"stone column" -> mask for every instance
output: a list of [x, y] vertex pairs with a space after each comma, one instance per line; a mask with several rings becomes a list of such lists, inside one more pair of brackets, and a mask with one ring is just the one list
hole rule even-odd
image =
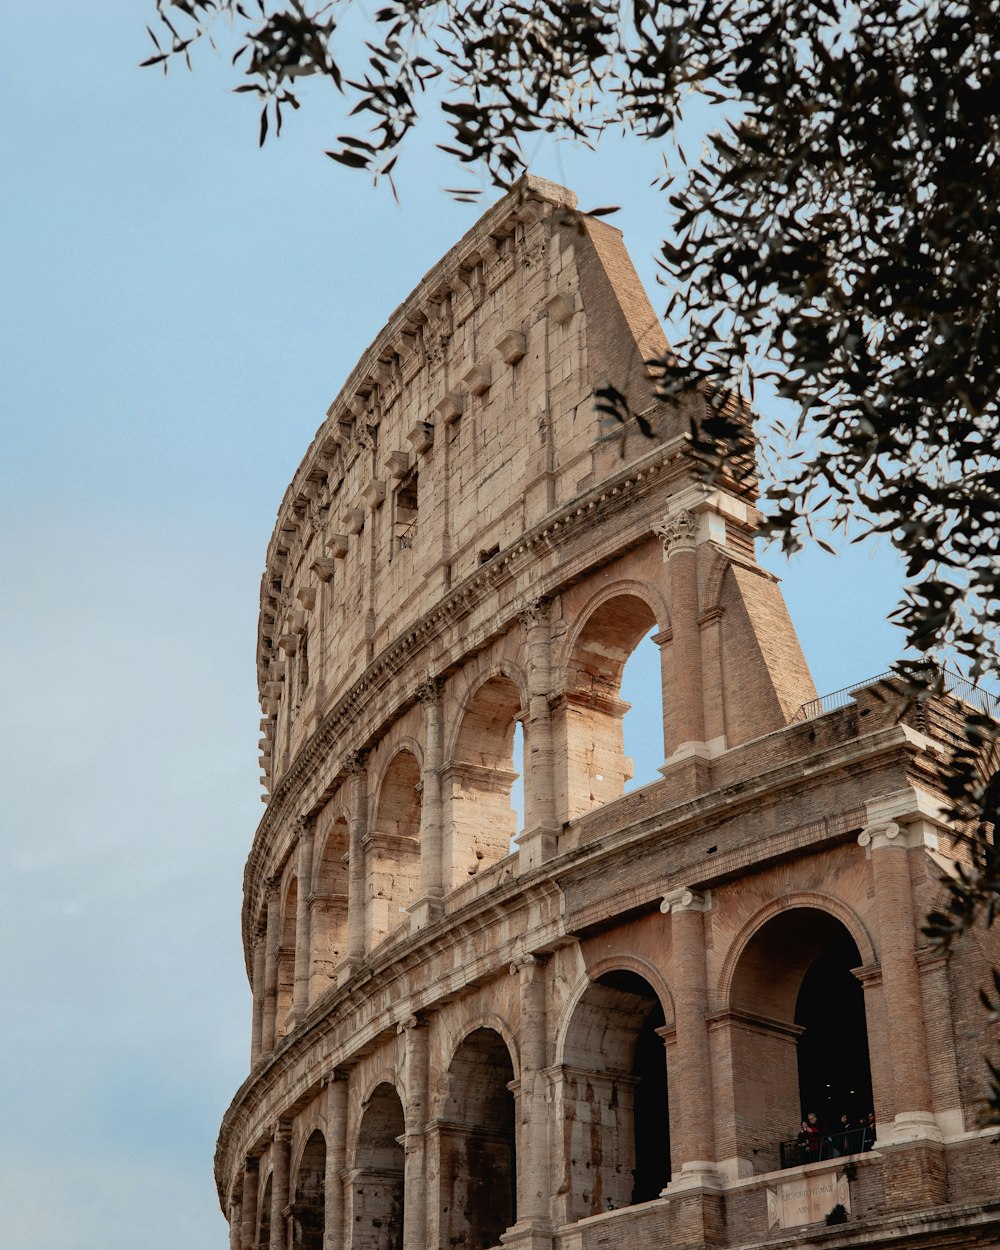
[[519, 838], [519, 872], [529, 871], [552, 857], [556, 852], [558, 828], [556, 813], [553, 738], [549, 698], [551, 691], [550, 643], [550, 605], [548, 599], [536, 598], [518, 616], [526, 635], [528, 695], [524, 748], [524, 831]]
[[344, 762], [350, 777], [350, 818], [348, 864], [348, 932], [346, 965], [350, 973], [364, 960], [365, 931], [365, 859], [364, 840], [367, 833], [368, 806], [366, 752], [355, 752]]
[[257, 931], [253, 939], [252, 962], [252, 1015], [251, 1068], [258, 1062], [262, 1053], [262, 1045], [265, 999], [266, 931]]
[[272, 1193], [269, 1250], [287, 1250], [287, 1212], [290, 1200], [289, 1192], [290, 1168], [291, 1128], [290, 1122], [281, 1120], [275, 1127], [272, 1146], [273, 1163], [272, 1180]]
[[240, 1250], [254, 1250], [257, 1228], [257, 1212], [259, 1188], [259, 1159], [249, 1155], [245, 1161], [242, 1205], [241, 1210], [241, 1227]]
[[533, 1248], [551, 1244], [550, 1210], [549, 1153], [546, 1059], [546, 994], [544, 964], [538, 957], [528, 954], [514, 961], [509, 972], [519, 978], [520, 1027], [519, 1032], [521, 1067], [518, 1105], [519, 1117], [516, 1159], [517, 1165], [517, 1230], [528, 1234], [524, 1242]]
[[348, 1080], [346, 1072], [336, 1069], [325, 1079], [326, 1091], [326, 1168], [324, 1182], [324, 1229], [323, 1250], [345, 1250], [345, 1233], [344, 1170], [346, 1166], [346, 1139]]
[[872, 814], [879, 804], [868, 804], [870, 823], [857, 838], [871, 859], [887, 1047], [892, 1062], [888, 1065], [894, 1118], [891, 1124], [878, 1123], [876, 1148], [884, 1155], [884, 1182], [887, 1208], [912, 1208], [947, 1200], [947, 1174], [941, 1132], [934, 1115], [920, 976], [915, 950], [916, 922], [911, 879], [911, 848], [919, 852], [926, 838], [935, 839], [930, 823], [920, 818], [902, 823]]
[[653, 528], [663, 541], [663, 557], [668, 566], [668, 584], [670, 603], [673, 671], [674, 741], [671, 745], [673, 755], [686, 746], [691, 754], [704, 753], [705, 729], [704, 720], [701, 645], [699, 623], [696, 544], [698, 524], [695, 515], [687, 509], [681, 509]]
[[311, 890], [312, 866], [315, 821], [301, 817], [297, 823], [299, 828], [297, 859], [296, 928], [294, 962], [294, 977], [292, 1005], [286, 1024], [286, 1033], [290, 1031], [307, 1010], [312, 957], [311, 928], [311, 915], [308, 901]]
[[678, 1124], [671, 1123], [672, 1152], [682, 1171], [672, 1178], [669, 1190], [716, 1183], [715, 1166], [714, 1109], [712, 1095], [712, 1077], [707, 1018], [708, 1002], [704, 915], [711, 907], [711, 892], [701, 893], [682, 888], [669, 893], [661, 904], [661, 911], [670, 915], [672, 946], [672, 984], [675, 1007], [675, 1029], [674, 1066], [667, 1079], [676, 1091], [675, 1104], [682, 1109]]
[[426, 1168], [425, 1163], [425, 1128], [427, 1119], [429, 1092], [428, 1030], [424, 1021], [415, 1015], [398, 1025], [397, 1032], [405, 1036], [404, 1177], [404, 1211], [403, 1250], [425, 1250], [428, 1245]]
[[278, 963], [280, 943], [280, 884], [277, 878], [269, 878], [266, 883], [267, 895], [264, 994], [261, 1043], [261, 1054], [267, 1054], [273, 1049], [275, 1042], [278, 992]]
[[419, 688], [418, 695], [423, 706], [424, 738], [424, 755], [422, 777], [420, 844], [420, 888], [418, 896], [409, 907], [412, 928], [425, 928], [443, 913], [444, 879], [441, 771], [443, 762], [442, 697], [442, 682], [432, 677]]

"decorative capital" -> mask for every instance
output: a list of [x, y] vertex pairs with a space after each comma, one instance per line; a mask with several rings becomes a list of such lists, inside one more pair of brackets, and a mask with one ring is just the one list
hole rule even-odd
[[275, 1143], [290, 1143], [292, 1134], [292, 1125], [290, 1120], [284, 1119], [278, 1119], [275, 1123], [272, 1133], [272, 1138]]
[[529, 601], [518, 613], [518, 619], [525, 628], [529, 628], [533, 626], [543, 624], [548, 620], [551, 607], [551, 601], [548, 597], [540, 596]]
[[662, 539], [664, 561], [676, 552], [693, 549], [697, 540], [698, 524], [697, 518], [691, 510], [683, 508], [653, 526], [653, 532]]
[[686, 888], [680, 888], [665, 895], [660, 905], [660, 910], [663, 914], [676, 913], [687, 911], [696, 912], [708, 912], [711, 908], [711, 889], [701, 892]]
[[308, 814], [302, 814], [294, 819], [294, 827], [296, 840], [300, 842], [312, 838], [315, 828], [315, 816]]
[[436, 705], [440, 700], [443, 689], [443, 681], [436, 677], [429, 677], [417, 687], [416, 695], [420, 702], [426, 705]]
[[876, 822], [868, 825], [858, 836], [858, 844], [870, 852], [892, 848], [908, 849], [915, 846], [923, 845], [925, 840], [922, 822], [918, 821], [908, 828], [892, 820]]
[[538, 956], [528, 953], [515, 958], [510, 965], [509, 972], [511, 976], [518, 975], [523, 973], [527, 976], [536, 973], [541, 967], [543, 962]]
[[337, 1082], [345, 1082], [350, 1078], [348, 1073], [345, 1069], [335, 1067], [321, 1078], [321, 1086], [325, 1088]]
[[411, 1014], [397, 1024], [396, 1035], [401, 1035], [426, 1026], [426, 1021], [416, 1014]]
[[368, 752], [364, 750], [356, 750], [346, 753], [343, 759], [343, 767], [345, 772], [352, 775], [356, 775], [364, 771], [367, 763], [367, 758]]

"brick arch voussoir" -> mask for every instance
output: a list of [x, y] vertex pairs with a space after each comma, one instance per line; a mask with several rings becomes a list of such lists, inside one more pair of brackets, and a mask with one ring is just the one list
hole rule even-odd
[[712, 561], [705, 582], [699, 609], [703, 613], [719, 608], [726, 574], [732, 566], [732, 561], [720, 551], [714, 551]]
[[742, 927], [732, 940], [724, 958], [715, 993], [716, 1004], [722, 1009], [730, 1006], [735, 976], [743, 955], [753, 938], [770, 920], [789, 910], [810, 909], [824, 912], [840, 922], [851, 936], [858, 948], [863, 965], [873, 964], [877, 957], [874, 945], [866, 927], [857, 913], [840, 899], [820, 892], [798, 891], [771, 901], [760, 908]]
[[562, 646], [554, 658], [553, 673], [557, 678], [562, 689], [567, 684], [569, 666], [583, 632], [593, 615], [607, 603], [619, 598], [634, 597], [646, 603], [654, 617], [658, 631], [670, 629], [670, 614], [665, 598], [655, 587], [648, 582], [630, 578], [623, 578], [602, 587], [590, 596], [575, 615]]
[[464, 720], [481, 688], [494, 678], [502, 677], [511, 681], [518, 691], [522, 710], [526, 708], [528, 697], [527, 672], [519, 665], [507, 658], [495, 658], [482, 663], [475, 661], [463, 670], [456, 683], [461, 682], [465, 685], [452, 704], [454, 710], [444, 729], [445, 751], [444, 756], [446, 763], [453, 763]]

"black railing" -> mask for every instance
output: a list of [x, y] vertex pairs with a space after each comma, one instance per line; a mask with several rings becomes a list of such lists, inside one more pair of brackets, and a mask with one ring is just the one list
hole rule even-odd
[[[929, 685], [933, 690], [935, 678], [939, 681], [942, 693], [946, 693], [995, 719], [1000, 719], [1000, 697], [978, 685], [967, 678], [946, 668], [931, 671]], [[804, 721], [823, 715], [846, 706], [853, 701], [854, 694], [879, 682], [893, 679], [905, 683], [905, 677], [892, 671], [887, 671], [802, 704], [792, 721]]]
[[784, 1169], [861, 1153], [871, 1150], [875, 1140], [875, 1129], [865, 1126], [810, 1134], [780, 1142], [780, 1167]]

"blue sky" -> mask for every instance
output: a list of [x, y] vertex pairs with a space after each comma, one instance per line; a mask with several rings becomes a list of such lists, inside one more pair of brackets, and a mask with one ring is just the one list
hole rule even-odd
[[[194, 73], [140, 71], [153, 0], [1, 6], [0, 99], [3, 460], [0, 499], [6, 580], [1, 615], [6, 663], [4, 737], [7, 782], [0, 811], [0, 922], [4, 951], [0, 1043], [1, 1169], [0, 1244], [13, 1250], [207, 1250], [227, 1244], [210, 1168], [219, 1119], [248, 1066], [249, 999], [238, 935], [243, 862], [260, 815], [254, 651], [258, 582], [267, 540], [282, 492], [347, 372], [394, 307], [479, 214], [440, 190], [470, 180], [434, 149], [433, 128], [410, 141], [399, 168], [400, 202], [322, 156], [341, 130], [332, 92], [314, 90], [280, 142], [257, 151], [254, 102], [231, 93], [227, 55], [198, 57]], [[815, 549], [790, 564], [771, 554], [821, 692], [884, 670], [898, 654], [899, 634], [884, 622], [898, 594], [899, 566], [886, 547], [833, 558]], [[617, 139], [594, 154], [546, 146], [533, 153], [533, 171], [577, 189], [583, 207], [621, 203], [616, 219], [657, 307], [654, 256], [663, 226], [654, 149]], [[636, 755], [651, 738], [637, 714]]]

